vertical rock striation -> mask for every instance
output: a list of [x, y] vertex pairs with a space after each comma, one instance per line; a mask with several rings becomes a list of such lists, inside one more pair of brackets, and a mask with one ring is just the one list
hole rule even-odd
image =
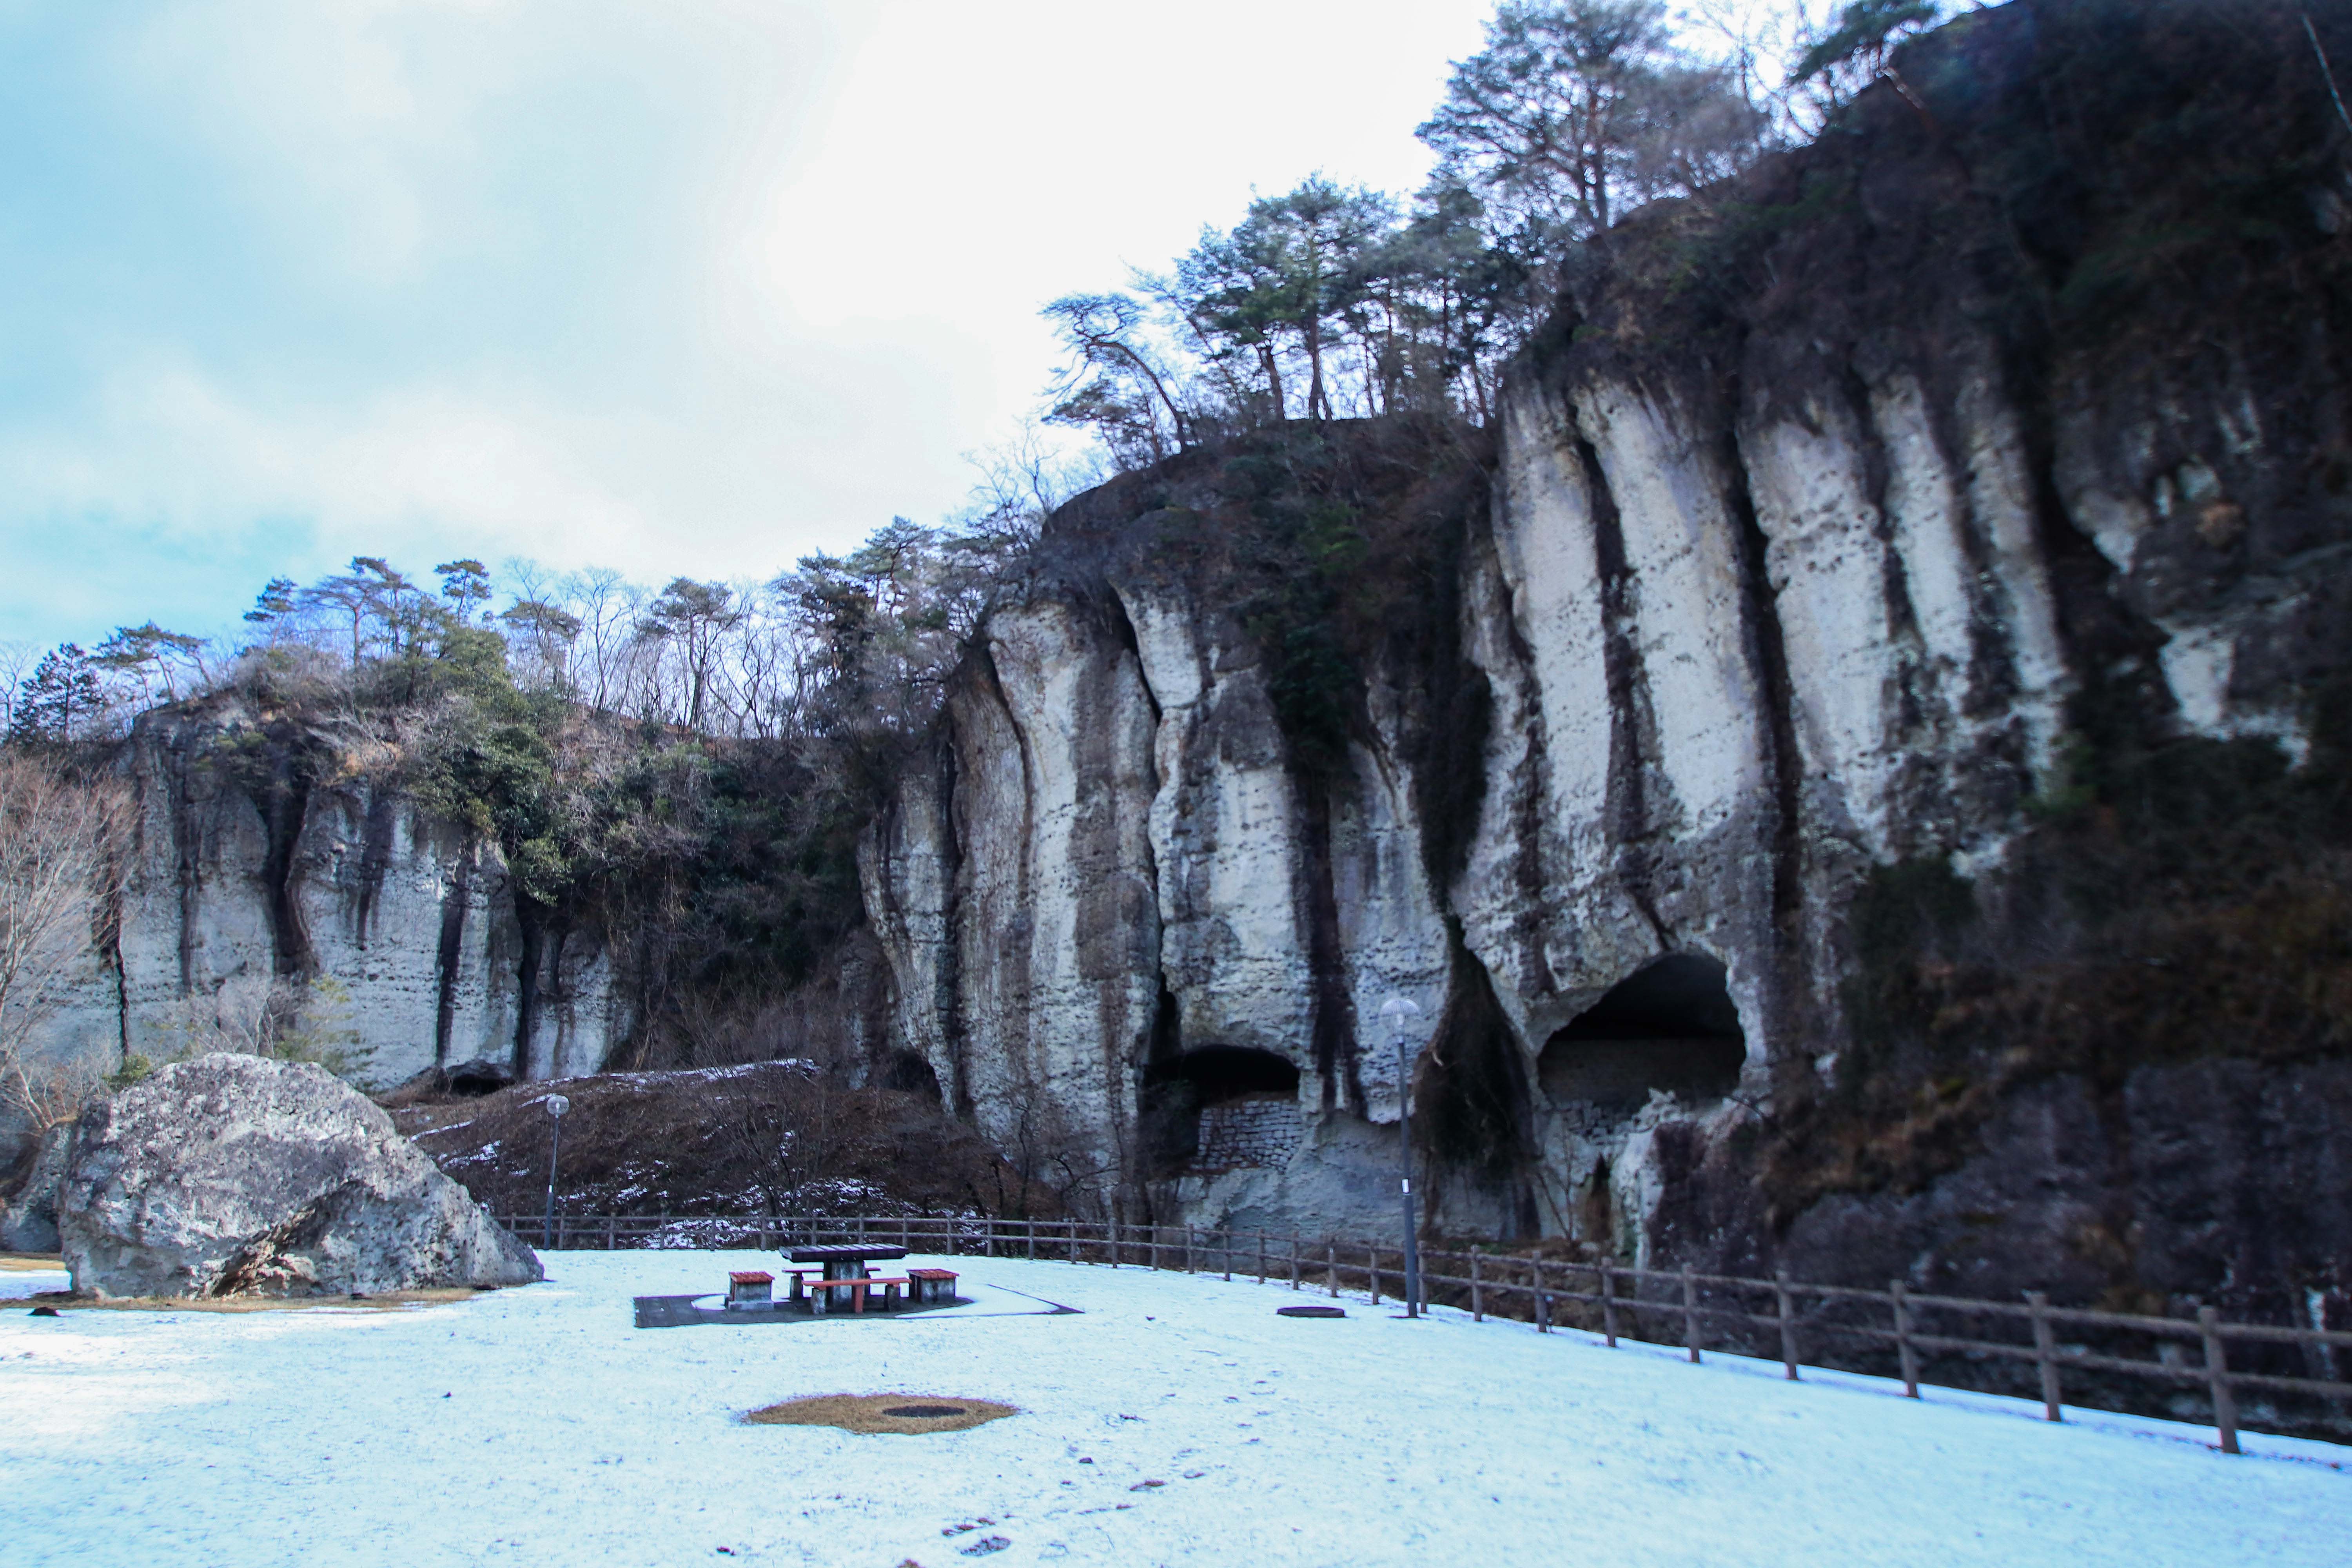
[[530, 941], [498, 847], [417, 806], [372, 758], [343, 756], [317, 737], [231, 697], [142, 714], [115, 765], [131, 789], [133, 822], [106, 943], [90, 951], [41, 1047], [116, 1067], [127, 1054], [162, 1060], [206, 1047], [216, 1021], [235, 1033], [305, 1031], [317, 1046], [355, 1061], [370, 1079], [394, 1082], [429, 1067], [487, 1057], [514, 1063], [526, 1077], [593, 1069], [603, 1063], [625, 1024], [609, 961], [595, 933], [553, 925]]

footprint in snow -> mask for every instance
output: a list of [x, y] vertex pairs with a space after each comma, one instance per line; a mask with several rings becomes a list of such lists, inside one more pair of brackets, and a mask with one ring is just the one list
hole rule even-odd
[[992, 1534], [958, 1549], [959, 1554], [972, 1557], [990, 1554], [1008, 1548], [1012, 1543], [1007, 1538]]

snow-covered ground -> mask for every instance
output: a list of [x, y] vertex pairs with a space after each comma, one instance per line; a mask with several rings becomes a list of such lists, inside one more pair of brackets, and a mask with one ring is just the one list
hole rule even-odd
[[[1267, 1285], [1044, 1262], [952, 1260], [979, 1300], [948, 1314], [750, 1328], [632, 1329], [631, 1296], [711, 1289], [770, 1254], [550, 1254], [548, 1284], [407, 1311], [0, 1314], [0, 1563], [37, 1563], [668, 1564], [747, 1561], [940, 1567], [998, 1541], [991, 1568], [1036, 1561], [1332, 1565], [1498, 1563], [1643, 1564], [2345, 1564], [2352, 1550], [2352, 1455], [2326, 1446], [2252, 1436], [2245, 1458], [2216, 1454], [2204, 1430], [2081, 1411], [2055, 1427], [2016, 1402], [1956, 1394], [1907, 1403], [1874, 1380], [1825, 1373], [1791, 1387], [1775, 1366], [1630, 1346], [1443, 1313], [1417, 1324], [1351, 1299], [1345, 1321], [1279, 1319], [1276, 1306], [1321, 1299]], [[960, 1433], [906, 1436], [741, 1424], [745, 1410], [803, 1394], [895, 1392], [1003, 1400], [1024, 1414]], [[61, 1276], [7, 1272], [0, 1296], [60, 1288]]]

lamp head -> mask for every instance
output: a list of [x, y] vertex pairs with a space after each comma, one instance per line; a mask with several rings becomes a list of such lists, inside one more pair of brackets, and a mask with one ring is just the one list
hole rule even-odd
[[1402, 1029], [1409, 1021], [1420, 1017], [1422, 1010], [1414, 1001], [1400, 994], [1389, 997], [1381, 1006], [1380, 1015], [1395, 1028]]
[[570, 1100], [564, 1096], [558, 1094], [549, 1096], [544, 1102], [547, 1112], [551, 1118], [560, 1118], [566, 1114], [570, 1108]]

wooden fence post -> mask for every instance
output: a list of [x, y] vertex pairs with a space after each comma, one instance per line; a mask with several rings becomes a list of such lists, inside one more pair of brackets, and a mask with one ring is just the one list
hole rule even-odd
[[1218, 1232], [1221, 1241], [1221, 1255], [1223, 1265], [1223, 1276], [1224, 1282], [1232, 1282], [1232, 1234], [1229, 1229]]
[[1376, 1307], [1381, 1303], [1380, 1266], [1377, 1245], [1368, 1246], [1368, 1279], [1371, 1304]]
[[2215, 1309], [2208, 1305], [2199, 1309], [2199, 1322], [2202, 1331], [2205, 1365], [2209, 1377], [2221, 1451], [2234, 1455], [2242, 1452], [2239, 1441], [2234, 1397], [2229, 1380], [2225, 1348]]
[[2052, 1326], [2047, 1315], [2047, 1300], [2045, 1292], [2027, 1292], [2027, 1300], [2031, 1308], [2037, 1361], [2046, 1420], [2054, 1423], [2062, 1421], [2060, 1373], [2056, 1359]]
[[617, 1239], [618, 1225], [616, 1216], [608, 1216], [606, 1229], [607, 1251], [617, 1250]]
[[1196, 1272], [1195, 1258], [1196, 1239], [1194, 1227], [1189, 1224], [1184, 1227], [1185, 1239], [1183, 1254], [1184, 1265], [1183, 1271], [1190, 1275]]
[[1483, 1300], [1480, 1270], [1480, 1256], [1474, 1247], [1469, 1255], [1469, 1275], [1471, 1301], [1475, 1321], [1483, 1322]]
[[1898, 1354], [1906, 1397], [1919, 1399], [1917, 1350], [1911, 1341], [1910, 1310], [1903, 1282], [1896, 1280], [1889, 1283]]
[[1800, 1375], [1792, 1300], [1785, 1270], [1775, 1270], [1774, 1280], [1778, 1307], [1779, 1323], [1785, 1380], [1799, 1381]]
[[1258, 1262], [1257, 1272], [1258, 1283], [1262, 1285], [1267, 1281], [1267, 1256], [1265, 1233], [1261, 1230], [1256, 1233]]
[[1613, 1269], [1604, 1262], [1599, 1268], [1605, 1343], [1610, 1348], [1615, 1348], [1618, 1337], [1617, 1306], [1613, 1285]]
[[1300, 1237], [1295, 1231], [1290, 1237], [1289, 1260], [1289, 1289], [1295, 1292], [1301, 1289], [1301, 1269]]
[[1335, 1299], [1339, 1295], [1336, 1259], [1337, 1248], [1335, 1240], [1327, 1240], [1327, 1284], [1329, 1296]]
[[1696, 1299], [1696, 1289], [1692, 1268], [1685, 1264], [1681, 1272], [1683, 1300], [1685, 1321], [1685, 1334], [1688, 1360], [1695, 1364], [1701, 1363], [1699, 1319]]

